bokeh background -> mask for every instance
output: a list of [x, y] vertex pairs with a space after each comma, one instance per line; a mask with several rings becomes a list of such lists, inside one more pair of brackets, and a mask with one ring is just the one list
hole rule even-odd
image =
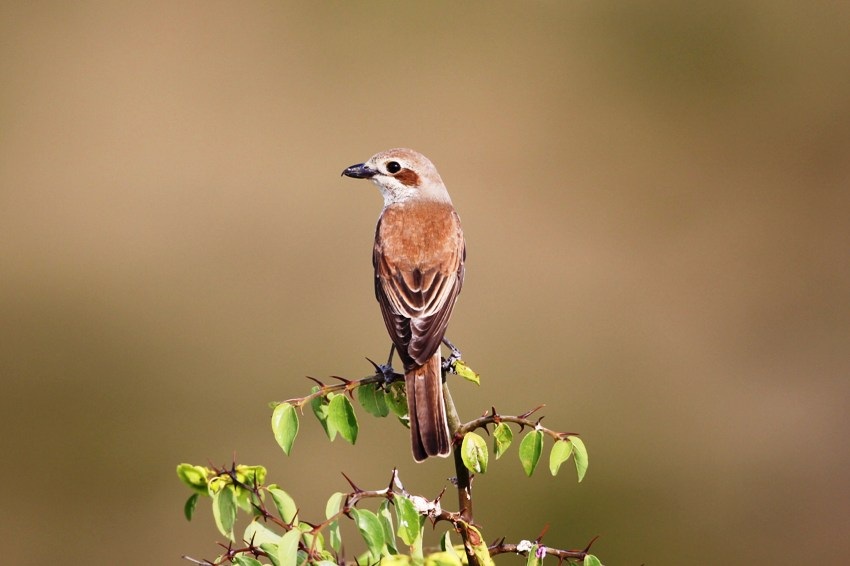
[[381, 359], [389, 345], [372, 292], [370, 252], [381, 199], [372, 184], [339, 177], [342, 169], [390, 146], [416, 147], [437, 164], [464, 222], [469, 248], [467, 281], [449, 331], [484, 384], [453, 386], [460, 410], [470, 418], [491, 407], [518, 414], [544, 401], [548, 426], [582, 433], [591, 455], [589, 474], [580, 485], [569, 472], [552, 479], [544, 466], [526, 480], [514, 451], [476, 480], [476, 514], [488, 538], [532, 539], [549, 524], [546, 543], [575, 549], [601, 534], [593, 550], [608, 564], [838, 564], [850, 553], [848, 332], [850, 328], [850, 4], [824, 1], [756, 0], [607, 2], [581, 1], [504, 3], [286, 2], [2, 3], [0, 19], [0, 394], [3, 562], [13, 564], [181, 564], [180, 555], [215, 558], [218, 535], [205, 502], [191, 524], [181, 514], [187, 491], [173, 473], [177, 462], [260, 463], [297, 499], [305, 516], [320, 517], [328, 494], [346, 488], [341, 470], [364, 487], [383, 487], [395, 465], [409, 490], [437, 494], [453, 471], [448, 460], [413, 465], [404, 428], [364, 415], [358, 447], [328, 443], [315, 422], [305, 418], [292, 458], [283, 457], [270, 432], [268, 403], [308, 392], [306, 375], [362, 377], [370, 372], [364, 356]]

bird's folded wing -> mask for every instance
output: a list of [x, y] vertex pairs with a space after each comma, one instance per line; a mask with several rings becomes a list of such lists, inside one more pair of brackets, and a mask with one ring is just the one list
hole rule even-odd
[[463, 283], [465, 246], [460, 233], [448, 253], [443, 253], [434, 261], [406, 270], [397, 265], [376, 246], [374, 258], [376, 272], [375, 289], [385, 323], [394, 343], [418, 365], [423, 365], [439, 348], [455, 303]]

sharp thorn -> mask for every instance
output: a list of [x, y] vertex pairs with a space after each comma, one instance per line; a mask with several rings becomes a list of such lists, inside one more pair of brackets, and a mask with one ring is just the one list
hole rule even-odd
[[364, 358], [374, 367], [376, 374], [381, 373], [379, 365], [368, 357]]
[[591, 547], [600, 536], [601, 535], [597, 535], [591, 539], [583, 551], [586, 555], [588, 553]]
[[519, 416], [519, 417], [524, 419], [529, 417], [530, 415], [544, 407], [545, 407], [545, 404], [542, 404], [538, 406]]
[[389, 500], [392, 497], [393, 493], [393, 486], [397, 484], [398, 480], [398, 470], [394, 467], [392, 470], [390, 480], [388, 485], [386, 489], [387, 491], [387, 496]]
[[347, 481], [354, 491], [355, 493], [359, 493], [363, 491], [362, 490], [354, 484], [354, 483], [344, 472], [340, 472]]
[[441, 497], [442, 498], [446, 491], [446, 488], [445, 485], [434, 501], [435, 503], [441, 501]]
[[546, 524], [539, 535], [535, 541], [538, 545], [540, 543], [547, 532], [549, 530], [550, 526], [549, 524]]

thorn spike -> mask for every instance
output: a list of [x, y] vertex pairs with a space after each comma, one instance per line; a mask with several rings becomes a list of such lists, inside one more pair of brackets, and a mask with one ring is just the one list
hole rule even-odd
[[356, 493], [360, 493], [363, 491], [358, 487], [357, 487], [354, 483], [344, 472], [340, 472], [347, 481], [354, 491]]
[[601, 535], [595, 535], [589, 542], [583, 551], [584, 553], [588, 553], [591, 547], [595, 542]]

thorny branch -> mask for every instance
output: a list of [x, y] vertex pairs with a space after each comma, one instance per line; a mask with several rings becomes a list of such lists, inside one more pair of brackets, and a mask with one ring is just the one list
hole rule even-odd
[[590, 541], [583, 550], [568, 550], [555, 548], [540, 544], [542, 541], [542, 534], [532, 543], [529, 541], [523, 541], [517, 544], [510, 543], [506, 543], [504, 538], [490, 545], [488, 549], [491, 557], [499, 554], [508, 553], [515, 553], [520, 555], [527, 556], [534, 544], [538, 545], [535, 551], [538, 558], [542, 558], [546, 556], [553, 556], [559, 558], [559, 564], [565, 559], [574, 559], [583, 560], [589, 553], [591, 547], [595, 541], [599, 538], [598, 535], [592, 539]]
[[252, 494], [251, 503], [256, 512], [265, 520], [270, 521], [287, 530], [293, 528], [292, 524], [288, 523], [269, 512], [265, 504], [261, 491], [265, 487], [256, 484], [256, 477], [254, 478], [255, 482], [253, 485], [248, 485], [238, 479], [237, 469], [237, 465], [234, 460], [229, 469], [224, 467], [218, 468], [211, 466], [215, 472], [217, 477], [227, 476], [234, 485], [247, 491]]
[[[520, 415], [500, 415], [492, 406], [490, 412], [460, 425], [448, 388], [444, 389], [454, 431], [455, 459], [461, 509], [456, 512], [447, 511], [439, 505], [443, 493], [433, 500], [408, 493], [401, 484], [397, 470], [393, 469], [388, 487], [377, 490], [362, 490], [343, 474], [353, 490], [346, 494], [340, 510], [326, 520], [311, 526], [309, 533], [315, 535], [344, 516], [351, 518], [350, 512], [362, 499], [383, 498], [392, 502], [397, 494], [412, 500], [421, 514], [426, 516], [435, 524], [440, 521], [450, 522], [466, 543], [472, 519], [471, 476], [463, 464], [458, 449], [465, 434], [481, 428], [489, 434], [488, 426], [505, 422], [520, 425], [520, 432], [526, 427], [541, 431], [556, 440], [563, 440], [578, 433], [556, 431], [541, 425], [543, 416], [531, 421], [530, 416], [546, 405], [540, 405]], [[390, 363], [380, 365], [366, 358], [375, 367], [375, 374], [359, 379], [352, 380], [337, 376], [330, 376], [341, 383], [327, 385], [312, 377], [307, 378], [317, 383], [318, 389], [303, 397], [289, 399], [283, 402], [300, 407], [328, 394], [342, 392], [350, 396], [357, 387], [374, 384], [384, 387], [404, 379], [404, 375], [393, 370]], [[259, 517], [272, 522], [287, 531], [296, 527], [268, 511], [261, 492], [266, 487], [255, 485], [247, 485], [238, 480], [235, 461], [230, 469], [213, 467], [217, 475], [229, 477], [233, 484], [251, 492], [253, 505]], [[250, 555], [256, 558], [269, 556], [266, 552], [251, 541], [244, 541], [247, 546], [234, 549], [232, 542], [226, 546], [219, 543], [226, 550], [218, 563], [184, 556], [185, 560], [204, 566], [220, 566], [233, 561], [239, 554]], [[559, 563], [572, 559], [583, 560], [597, 537], [591, 540], [584, 550], [568, 550], [541, 545], [542, 533], [535, 542], [537, 557], [552, 556], [559, 558]], [[527, 556], [532, 546], [531, 542], [507, 543], [504, 538], [488, 546], [490, 557], [507, 552]], [[313, 536], [313, 548], [306, 548], [302, 540], [298, 545], [312, 559], [318, 557], [314, 547], [318, 537]], [[465, 548], [470, 566], [475, 566], [480, 562], [469, 548]], [[452, 358], [445, 370], [456, 374]], [[345, 564], [345, 559], [337, 556], [338, 564]]]
[[[412, 494], [405, 489], [400, 480], [397, 470], [393, 468], [388, 486], [382, 489], [368, 490], [361, 489], [343, 473], [352, 490], [347, 493], [339, 511], [320, 523], [314, 524], [310, 523], [310, 534], [316, 535], [333, 523], [344, 517], [350, 517], [351, 511], [364, 499], [386, 499], [392, 502], [396, 496], [403, 496], [413, 501], [418, 511], [429, 518], [433, 524], [442, 521], [449, 522], [457, 532], [462, 534], [467, 531], [468, 524], [461, 516], [461, 512], [454, 512], [443, 509], [440, 504], [442, 493], [432, 500]], [[238, 486], [251, 492], [254, 506], [263, 520], [271, 521], [286, 530], [293, 529], [295, 525], [284, 521], [267, 510], [263, 502], [262, 491], [267, 488], [257, 485], [247, 485], [236, 478], [236, 462], [230, 467], [213, 468], [218, 476], [227, 476]], [[185, 560], [201, 566], [220, 566], [233, 562], [238, 555], [249, 555], [255, 558], [269, 557], [268, 553], [252, 541], [243, 541], [245, 546], [235, 547], [232, 542], [226, 545], [218, 543], [225, 550], [218, 561], [214, 561], [183, 556]], [[540, 545], [537, 550], [538, 556], [549, 555], [564, 559], [583, 559], [595, 539], [583, 550], [566, 550]], [[506, 543], [503, 539], [490, 545], [488, 549], [491, 556], [504, 553], [513, 553], [526, 555], [530, 547], [524, 548], [523, 543], [516, 544]], [[315, 548], [307, 548], [302, 541], [298, 545], [313, 559], [319, 558]], [[338, 564], [346, 564], [345, 559], [337, 556]], [[542, 535], [535, 541], [539, 544]], [[313, 536], [314, 545], [318, 537]]]
[[501, 415], [496, 412], [495, 408], [491, 407], [490, 413], [486, 413], [478, 418], [463, 424], [457, 430], [455, 434], [455, 442], [461, 440], [466, 433], [471, 432], [479, 428], [483, 429], [489, 433], [488, 425], [493, 424], [498, 424], [504, 422], [520, 424], [520, 432], [526, 427], [541, 431], [556, 440], [561, 440], [565, 439], [569, 436], [579, 436], [578, 433], [568, 432], [561, 432], [550, 429], [541, 425], [542, 416], [535, 421], [530, 420], [528, 417], [546, 405], [540, 405], [519, 416], [505, 415]]
[[370, 384], [379, 384], [382, 386], [386, 386], [394, 382], [404, 380], [404, 374], [395, 372], [389, 365], [380, 365], [366, 358], [375, 368], [375, 374], [359, 379], [351, 380], [338, 376], [331, 376], [332, 378], [341, 381], [337, 384], [327, 385], [315, 378], [307, 376], [308, 379], [318, 384], [317, 390], [303, 397], [294, 398], [282, 401], [298, 407], [302, 407], [316, 398], [325, 397], [330, 393], [343, 392], [351, 395], [351, 392], [358, 387]]
[[[373, 498], [392, 500], [399, 495], [411, 499], [419, 512], [429, 518], [434, 524], [439, 521], [446, 521], [452, 523], [459, 530], [460, 514], [442, 509], [440, 502], [441, 494], [433, 500], [412, 494], [405, 490], [398, 476], [397, 470], [393, 469], [389, 484], [385, 488], [376, 490], [362, 490], [343, 474], [353, 490], [347, 493], [339, 511], [320, 523], [310, 525], [309, 534], [316, 535], [343, 516], [350, 518], [351, 511], [361, 500]], [[237, 479], [235, 461], [230, 468], [213, 468], [217, 476], [227, 476], [237, 486], [247, 490], [252, 493], [252, 504], [260, 517], [277, 525], [288, 531], [296, 526], [269, 512], [265, 506], [261, 492], [267, 488], [257, 485], [247, 485]], [[219, 543], [225, 550], [220, 561], [199, 560], [183, 555], [185, 560], [204, 566], [219, 566], [233, 561], [234, 557], [240, 554], [259, 556], [269, 556], [266, 552], [252, 541], [243, 541], [246, 547], [234, 548], [232, 542], [226, 546]], [[307, 548], [301, 540], [298, 546], [312, 558], [318, 558], [315, 548]], [[313, 543], [318, 542], [318, 537], [313, 536]], [[342, 560], [340, 564], [346, 563]]]

